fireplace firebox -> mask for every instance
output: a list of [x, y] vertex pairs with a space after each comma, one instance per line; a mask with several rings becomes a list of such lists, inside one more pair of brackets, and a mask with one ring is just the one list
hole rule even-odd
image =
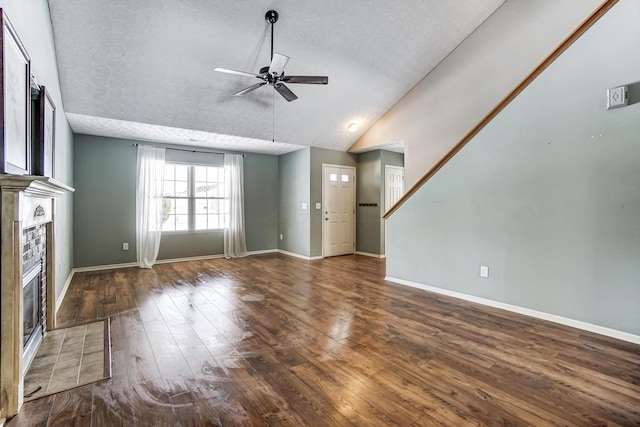
[[25, 372], [32, 360], [36, 350], [44, 335], [44, 322], [42, 306], [43, 294], [43, 285], [42, 262], [35, 265], [31, 270], [24, 275], [23, 284], [23, 368]]

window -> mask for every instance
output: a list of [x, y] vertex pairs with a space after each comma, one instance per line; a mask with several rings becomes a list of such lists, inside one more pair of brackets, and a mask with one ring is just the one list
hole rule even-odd
[[228, 201], [228, 190], [224, 182], [224, 167], [166, 163], [163, 187], [163, 231], [185, 231], [223, 229], [228, 219], [229, 206]]

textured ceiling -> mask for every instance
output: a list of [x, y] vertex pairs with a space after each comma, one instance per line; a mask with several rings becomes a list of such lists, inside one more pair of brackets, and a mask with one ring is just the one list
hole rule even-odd
[[[49, 0], [65, 109], [74, 132], [217, 147], [279, 154], [303, 145], [345, 150], [495, 10], [504, 0], [405, 0], [313, 1], [291, 0], [253, 1], [193, 0]], [[328, 86], [289, 84], [299, 99], [289, 104], [268, 86], [242, 97], [232, 97], [233, 93], [254, 83], [254, 79], [213, 72], [215, 66], [255, 72], [269, 63], [269, 27], [263, 16], [268, 9], [276, 9], [281, 16], [275, 27], [275, 50], [292, 57], [285, 71], [290, 75], [329, 75]], [[345, 129], [351, 121], [359, 124], [358, 132], [350, 133]]]

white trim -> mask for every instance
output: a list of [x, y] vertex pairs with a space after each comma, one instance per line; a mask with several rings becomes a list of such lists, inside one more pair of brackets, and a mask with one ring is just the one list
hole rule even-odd
[[85, 272], [105, 270], [115, 269], [122, 268], [134, 267], [138, 266], [137, 262], [130, 262], [132, 263], [113, 264], [82, 267], [75, 268], [71, 271], [78, 272]]
[[[156, 260], [155, 264], [164, 264], [177, 262], [194, 261], [202, 260], [215, 259], [224, 258], [224, 254], [218, 254], [214, 255], [196, 256], [190, 257], [176, 258], [168, 259]], [[137, 263], [134, 263], [134, 266], [137, 266]]]
[[[135, 267], [139, 264], [135, 263], [128, 263], [104, 265], [93, 266], [74, 268], [71, 271], [59, 296], [57, 296], [55, 305], [56, 315], [60, 308], [75, 273], [80, 272], [86, 272], [106, 270], [131, 267]], [[212, 255], [191, 257], [157, 260], [155, 264], [162, 264], [176, 262], [199, 260], [214, 259], [222, 258], [225, 256], [221, 254], [219, 255]], [[277, 253], [278, 249], [269, 249], [268, 250], [252, 251], [248, 252], [248, 256], [271, 253]]]
[[[71, 272], [82, 272], [97, 271], [133, 267], [138, 266], [137, 262], [131, 262], [129, 263], [113, 264], [82, 267], [74, 268]], [[155, 264], [162, 264], [178, 262], [224, 258], [224, 254], [214, 254], [216, 255], [211, 255], [188, 257], [156, 260]], [[248, 255], [255, 255], [278, 252], [278, 249], [267, 249], [269, 250], [252, 251], [248, 252]], [[71, 280], [71, 276], [68, 280], [68, 282]], [[68, 283], [64, 286], [68, 286]]]
[[71, 269], [71, 270], [60, 294], [56, 296], [55, 309], [54, 317], [58, 315], [57, 314], [62, 304], [64, 297], [65, 297], [68, 290], [71, 282], [74, 275], [77, 270], [75, 269]]
[[312, 257], [301, 255], [299, 254], [278, 249], [277, 252], [281, 254], [301, 259], [308, 260], [317, 260], [325, 258], [321, 256]]
[[427, 285], [402, 279], [386, 276], [385, 280], [399, 284], [416, 288], [480, 304], [513, 312], [553, 322], [618, 339], [636, 344], [640, 344], [640, 336], [581, 321], [539, 311], [509, 304], [471, 295]]
[[386, 255], [384, 254], [376, 254], [365, 252], [360, 251], [356, 251], [355, 254], [358, 255], [376, 258], [386, 258]]
[[274, 253], [278, 253], [278, 249], [269, 249], [265, 250], [253, 251], [248, 251], [248, 256], [257, 255]]
[[[72, 269], [76, 272], [83, 272], [96, 271], [116, 269], [122, 268], [137, 267], [139, 263], [135, 262], [131, 262], [129, 263], [113, 264], [81, 267]], [[163, 264], [177, 262], [190, 261], [212, 259], [224, 258], [224, 255], [220, 254], [214, 255], [199, 256], [178, 258], [168, 259], [162, 259], [156, 260], [155, 264]]]

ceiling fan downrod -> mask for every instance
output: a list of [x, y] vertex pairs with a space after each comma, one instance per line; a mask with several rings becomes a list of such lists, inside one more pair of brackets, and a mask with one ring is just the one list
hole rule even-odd
[[271, 55], [270, 59], [272, 60], [274, 55], [274, 25], [277, 21], [279, 16], [277, 12], [278, 11], [272, 10], [268, 10], [265, 15], [265, 19], [267, 23], [271, 24]]

